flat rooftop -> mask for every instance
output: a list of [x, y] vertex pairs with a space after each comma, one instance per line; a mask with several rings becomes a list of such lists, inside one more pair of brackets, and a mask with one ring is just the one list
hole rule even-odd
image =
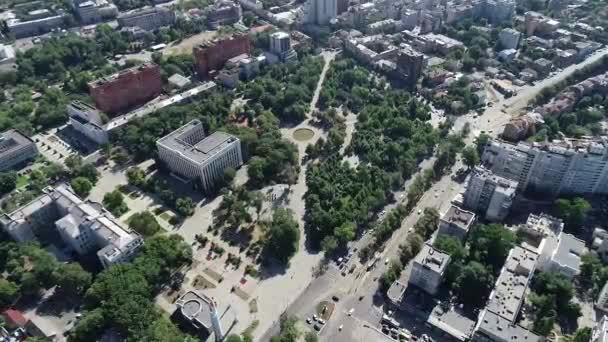
[[95, 80], [88, 83], [89, 87], [97, 87], [114, 81], [126, 75], [138, 73], [146, 69], [150, 69], [158, 66], [154, 63], [150, 62], [147, 62], [130, 68], [128, 68], [115, 73]]
[[578, 271], [581, 261], [581, 257], [586, 251], [585, 242], [577, 238], [570, 234], [561, 233], [559, 237], [559, 242], [557, 248], [554, 252], [552, 259], [555, 262], [559, 264], [563, 267], [567, 267]]
[[506, 341], [519, 342], [525, 341], [526, 342], [538, 342], [542, 341], [541, 337], [526, 329], [509, 321], [502, 317], [488, 310], [484, 310], [478, 322], [478, 327], [480, 331], [485, 331], [492, 335], [502, 337], [502, 339]]
[[536, 262], [538, 258], [538, 254], [524, 248], [516, 246], [510, 252], [498, 277], [493, 290], [488, 300], [486, 309], [502, 317], [510, 322], [515, 322], [525, 295], [529, 280], [534, 272]]
[[451, 205], [446, 213], [441, 217], [441, 221], [443, 221], [460, 228], [464, 230], [468, 231], [473, 222], [475, 218], [475, 214], [472, 212], [463, 209], [455, 205]]
[[232, 144], [238, 142], [238, 138], [226, 133], [217, 131], [210, 135], [200, 140], [196, 139], [192, 140], [194, 131], [202, 130], [202, 123], [198, 120], [194, 120], [176, 130], [164, 137], [158, 140], [158, 144], [180, 154], [186, 158], [198, 164], [204, 164], [212, 157]]
[[475, 176], [491, 182], [504, 193], [509, 195], [514, 194], [518, 186], [518, 182], [513, 180], [508, 179], [495, 174], [490, 170], [480, 166], [476, 166], [473, 170], [473, 175]]
[[460, 341], [468, 341], [472, 334], [475, 326], [475, 321], [465, 316], [454, 308], [445, 308], [440, 305], [436, 305], [433, 309], [427, 320], [428, 323], [453, 337], [454, 338]]
[[21, 148], [26, 145], [33, 144], [33, 141], [28, 137], [13, 129], [0, 133], [0, 158], [7, 154], [11, 153], [15, 150]]
[[449, 262], [450, 257], [448, 254], [435, 249], [430, 244], [426, 243], [422, 248], [422, 250], [415, 256], [414, 262], [419, 264], [426, 268], [431, 270], [437, 273], [443, 273], [447, 267]]

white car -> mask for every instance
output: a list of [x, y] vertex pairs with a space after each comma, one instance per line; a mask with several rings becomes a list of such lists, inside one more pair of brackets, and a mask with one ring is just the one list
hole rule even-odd
[[313, 320], [316, 321], [318, 320], [318, 316], [315, 314], [313, 314]]
[[354, 312], [354, 308], [352, 308], [348, 311], [347, 315], [348, 313], [348, 316], [352, 316], [353, 312]]
[[343, 327], [343, 325], [340, 325], [338, 328], [339, 331], [342, 331]]
[[390, 259], [388, 258], [386, 258], [384, 264], [387, 265], [390, 261]]

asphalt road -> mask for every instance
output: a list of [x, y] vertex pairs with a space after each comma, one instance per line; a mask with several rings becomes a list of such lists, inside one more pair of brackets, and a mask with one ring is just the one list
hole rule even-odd
[[[362, 341], [362, 329], [377, 329], [383, 313], [383, 296], [378, 293], [378, 279], [386, 269], [384, 259], [398, 259], [399, 246], [407, 237], [409, 228], [413, 227], [419, 216], [417, 212], [427, 207], [435, 207], [442, 213], [449, 207], [450, 201], [462, 190], [463, 185], [452, 180], [451, 175], [447, 174], [430, 188], [420, 200], [409, 216], [404, 219], [401, 226], [385, 245], [381, 260], [375, 268], [367, 273], [360, 264], [354, 273], [342, 276], [332, 260], [327, 271], [315, 279], [307, 288], [288, 308], [286, 312], [303, 320], [312, 315], [316, 306], [320, 301], [329, 300], [335, 295], [340, 298], [333, 315], [319, 333], [320, 340], [333, 342]], [[472, 114], [458, 117], [453, 130], [459, 130], [468, 122], [473, 133], [467, 139], [467, 143], [471, 143], [476, 135], [483, 131], [492, 136], [497, 136], [503, 127], [511, 118], [521, 114], [528, 104], [544, 87], [556, 84], [577, 70], [599, 59], [608, 53], [608, 47], [597, 52], [586, 60], [566, 68], [553, 76], [530, 86], [524, 86], [518, 91], [518, 95], [499, 101], [476, 118]], [[278, 322], [262, 336], [261, 341], [266, 341], [279, 332]], [[367, 234], [352, 244], [351, 248], [365, 246], [371, 239], [371, 234]], [[421, 162], [420, 166], [422, 170], [432, 167], [433, 158]], [[456, 170], [463, 166], [459, 160], [452, 170]], [[397, 192], [394, 197], [399, 201], [403, 192]], [[386, 207], [387, 211], [398, 204], [394, 202]], [[353, 308], [352, 317], [347, 313]], [[411, 180], [404, 187], [409, 187]], [[342, 325], [342, 330], [337, 329]]]

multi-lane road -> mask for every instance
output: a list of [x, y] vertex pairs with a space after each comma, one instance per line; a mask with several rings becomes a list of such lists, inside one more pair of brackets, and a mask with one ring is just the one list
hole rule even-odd
[[[287, 313], [303, 320], [313, 315], [317, 303], [324, 300], [330, 300], [334, 295], [339, 298], [333, 316], [322, 328], [319, 334], [321, 341], [391, 341], [377, 331], [382, 316], [384, 300], [382, 295], [378, 293], [378, 279], [386, 269], [385, 259], [398, 259], [399, 245], [404, 242], [410, 229], [419, 217], [418, 212], [427, 207], [436, 207], [442, 214], [449, 206], [451, 201], [462, 189], [463, 185], [455, 182], [448, 173], [430, 188], [419, 201], [417, 205], [403, 221], [401, 226], [386, 244], [377, 266], [370, 271], [365, 270], [365, 266], [356, 261], [357, 269], [352, 273], [347, 272], [344, 277], [332, 260], [326, 272], [313, 280], [304, 291], [287, 308]], [[497, 136], [508, 121], [523, 112], [533, 98], [545, 87], [558, 83], [577, 70], [598, 60], [608, 53], [608, 48], [597, 52], [581, 63], [568, 67], [549, 78], [538, 82], [534, 85], [521, 87], [517, 95], [507, 99], [501, 99], [477, 118], [473, 114], [457, 117], [454, 127], [455, 131], [460, 129], [468, 122], [473, 133], [467, 139], [467, 143], [471, 143], [476, 135], [483, 131], [492, 136]], [[262, 341], [266, 341], [280, 330], [277, 323], [263, 335]], [[354, 242], [351, 248], [359, 248], [369, 242], [369, 235], [365, 235], [359, 242]], [[433, 159], [428, 159], [421, 164], [422, 170], [432, 167]], [[403, 192], [397, 192], [394, 197], [400, 202]], [[458, 161], [452, 170], [456, 170], [463, 166]], [[394, 203], [386, 208], [394, 207]], [[406, 182], [405, 189], [410, 185]]]

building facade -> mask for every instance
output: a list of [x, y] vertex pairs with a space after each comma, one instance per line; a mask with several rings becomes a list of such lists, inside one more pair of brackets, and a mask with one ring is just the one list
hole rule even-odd
[[489, 170], [482, 167], [475, 167], [470, 175], [463, 198], [463, 206], [478, 213], [490, 221], [499, 222], [504, 220], [507, 216], [516, 194], [518, 182], [495, 175]]
[[424, 58], [424, 55], [411, 48], [404, 48], [399, 50], [397, 58], [397, 68], [399, 72], [402, 76], [405, 81], [407, 86], [411, 89], [415, 87], [418, 80], [422, 74]]
[[196, 181], [204, 191], [211, 190], [217, 186], [217, 181], [222, 178], [225, 169], [231, 167], [236, 169], [243, 164], [240, 140], [234, 136], [221, 132], [215, 132], [206, 138], [202, 123], [198, 120], [194, 120], [157, 141], [158, 156], [174, 174], [184, 179]]
[[240, 5], [232, 1], [217, 1], [213, 6], [207, 16], [208, 24], [212, 29], [216, 29], [223, 25], [230, 25], [236, 23], [240, 21], [242, 16], [242, 10]]
[[93, 107], [85, 103], [78, 101], [74, 101], [67, 105], [67, 110], [70, 124], [74, 129], [93, 141], [98, 144], [104, 144], [109, 142], [109, 134], [102, 121], [100, 113]]
[[569, 139], [547, 143], [532, 143], [521, 142], [516, 145], [498, 140], [492, 141], [487, 145], [481, 158], [483, 165], [497, 175], [518, 182], [518, 190], [522, 190], [549, 195], [553, 197], [564, 194], [608, 194], [608, 142], [606, 136], [595, 139]]
[[110, 3], [106, 0], [89, 0], [91, 1], [86, 1], [75, 4], [76, 12], [81, 23], [87, 25], [92, 24], [106, 20], [110, 20], [116, 18], [118, 14], [118, 10], [115, 4]]
[[207, 42], [193, 48], [193, 52], [195, 57], [197, 71], [200, 77], [205, 78], [209, 76], [209, 72], [213, 70], [219, 71], [229, 59], [242, 54], [251, 54], [251, 40], [249, 34], [238, 34], [227, 38], [219, 39]]
[[33, 140], [16, 130], [10, 130], [2, 133], [0, 136], [0, 171], [5, 171], [16, 167], [36, 157], [38, 153], [38, 150]]
[[19, 242], [35, 241], [42, 230], [48, 229], [49, 225], [54, 225], [64, 243], [81, 256], [95, 251], [104, 269], [113, 264], [132, 260], [143, 244], [141, 236], [125, 227], [98, 203], [81, 200], [65, 183], [54, 188], [46, 188], [43, 194], [29, 203], [8, 214], [4, 214], [0, 219], [3, 229], [14, 239]]
[[88, 84], [90, 93], [98, 109], [107, 113], [116, 113], [126, 111], [136, 106], [141, 105], [161, 94], [163, 85], [160, 70], [160, 66], [154, 63], [148, 62], [93, 81]]
[[421, 250], [415, 257], [412, 265], [412, 269], [409, 280], [409, 284], [412, 284], [422, 289], [426, 292], [434, 296], [438, 291], [450, 260], [450, 256], [446, 253], [437, 250], [427, 243], [423, 246]]
[[161, 27], [173, 25], [176, 20], [175, 12], [169, 9], [161, 7], [153, 7], [155, 8], [140, 9], [119, 15], [117, 19], [118, 23], [121, 27], [132, 27], [136, 26], [147, 31], [151, 31]]
[[7, 29], [18, 39], [33, 36], [41, 35], [62, 27], [65, 25], [66, 15], [61, 13], [62, 14], [54, 15], [36, 19], [24, 21], [20, 19], [12, 19], [7, 21]]
[[608, 316], [604, 315], [603, 315], [601, 319], [596, 324], [593, 328], [592, 331], [590, 342], [608, 342]]

